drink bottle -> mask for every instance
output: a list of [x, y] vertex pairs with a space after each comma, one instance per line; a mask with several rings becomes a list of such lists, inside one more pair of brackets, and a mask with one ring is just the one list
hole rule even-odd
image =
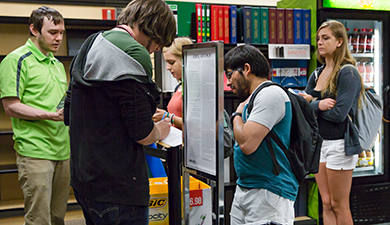
[[374, 160], [373, 153], [371, 149], [364, 151], [366, 152], [366, 156], [367, 166], [373, 166], [374, 162]]
[[361, 29], [361, 31], [359, 35], [359, 43], [357, 51], [357, 53], [364, 53], [365, 46], [366, 42], [367, 34], [367, 29]]
[[373, 47], [374, 43], [373, 34], [373, 29], [368, 29], [366, 41], [366, 47], [364, 52], [367, 53], [373, 53], [374, 45]]
[[360, 39], [359, 30], [356, 28], [354, 28], [352, 38], [352, 48], [351, 53], [356, 53], [358, 52], [359, 44], [359, 37]]
[[367, 83], [373, 83], [374, 81], [374, 68], [373, 64], [375, 63], [372, 62], [368, 62], [370, 63], [366, 63], [365, 68], [366, 66], [365, 73], [366, 71], [364, 82]]
[[348, 40], [348, 48], [351, 52], [352, 50], [353, 47], [352, 46], [352, 31], [351, 33], [350, 28], [346, 28]]

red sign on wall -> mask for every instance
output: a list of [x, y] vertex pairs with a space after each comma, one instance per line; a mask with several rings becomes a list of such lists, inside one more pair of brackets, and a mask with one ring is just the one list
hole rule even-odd
[[103, 20], [115, 20], [115, 9], [102, 9], [102, 16]]

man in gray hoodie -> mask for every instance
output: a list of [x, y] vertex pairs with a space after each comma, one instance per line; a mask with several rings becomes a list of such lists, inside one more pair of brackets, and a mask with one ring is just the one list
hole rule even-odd
[[71, 74], [72, 78], [65, 103], [64, 115], [65, 123], [70, 125], [71, 155], [71, 184], [74, 190], [77, 201], [82, 207], [87, 224], [148, 224], [149, 186], [147, 169], [143, 147], [166, 137], [170, 129], [170, 123], [168, 119], [153, 123], [152, 117], [156, 109], [159, 99], [160, 90], [152, 80], [152, 66], [149, 54], [163, 47], [171, 44], [176, 34], [175, 19], [168, 5], [163, 0], [133, 0], [122, 12], [118, 18], [116, 27], [111, 30], [97, 33], [90, 36], [84, 43], [72, 62], [71, 67]]

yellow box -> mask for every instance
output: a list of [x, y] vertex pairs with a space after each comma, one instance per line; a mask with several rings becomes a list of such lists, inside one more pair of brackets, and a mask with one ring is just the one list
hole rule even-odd
[[[211, 225], [212, 223], [211, 214], [212, 210], [211, 205], [211, 188], [206, 184], [192, 177], [190, 177], [190, 224], [201, 225]], [[166, 177], [162, 178], [149, 178], [150, 190], [149, 219], [149, 225], [169, 225], [169, 220], [168, 193], [168, 181]]]

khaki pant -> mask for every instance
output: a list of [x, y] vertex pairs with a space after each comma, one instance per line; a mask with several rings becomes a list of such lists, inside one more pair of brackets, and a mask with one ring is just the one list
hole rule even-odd
[[25, 218], [25, 225], [64, 225], [64, 219], [67, 208], [67, 203], [70, 191], [70, 170], [69, 159], [64, 161], [55, 161], [25, 157], [16, 153], [18, 172], [18, 177], [24, 196]]

